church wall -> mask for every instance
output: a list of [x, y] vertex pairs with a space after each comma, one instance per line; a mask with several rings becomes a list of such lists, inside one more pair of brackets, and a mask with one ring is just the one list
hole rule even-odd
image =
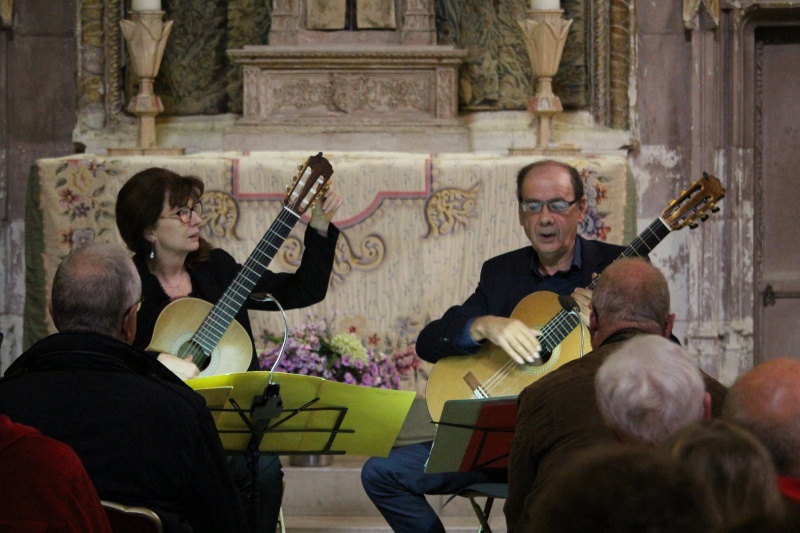
[[[638, 28], [637, 42], [638, 64], [636, 73], [637, 97], [635, 112], [637, 117], [639, 143], [632, 152], [629, 158], [635, 178], [638, 196], [638, 224], [640, 231], [652, 222], [675, 196], [700, 176], [690, 176], [691, 150], [691, 44], [683, 27], [681, 2], [637, 2], [637, 20]], [[673, 300], [671, 305], [678, 317], [675, 334], [683, 342], [688, 318], [688, 250], [687, 239], [691, 238], [689, 229], [685, 229], [668, 236], [651, 255], [652, 261], [667, 275]]]
[[0, 32], [0, 100], [1, 153], [0, 158], [0, 198], [2, 202], [0, 226], [0, 328], [6, 336], [0, 351], [0, 371], [4, 370], [13, 358], [21, 353], [22, 319], [24, 303], [24, 243], [25, 191], [30, 165], [38, 158], [62, 155], [74, 151], [72, 140], [76, 109], [76, 0], [28, 0], [14, 2], [13, 27]]

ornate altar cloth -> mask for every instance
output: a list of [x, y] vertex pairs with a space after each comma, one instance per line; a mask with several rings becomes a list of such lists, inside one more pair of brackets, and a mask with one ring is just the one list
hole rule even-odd
[[[516, 171], [537, 157], [493, 154], [431, 154], [347, 152], [327, 152], [334, 169], [333, 180], [346, 202], [333, 221], [342, 229], [328, 298], [312, 308], [288, 312], [290, 327], [306, 321], [308, 314], [334, 319], [335, 331], [354, 331], [380, 350], [400, 349], [413, 342], [422, 326], [473, 292], [482, 262], [487, 258], [528, 244], [517, 217], [515, 182]], [[26, 230], [26, 268], [25, 347], [54, 330], [46, 311], [46, 301], [57, 264], [73, 247], [90, 241], [121, 242], [114, 222], [114, 201], [121, 186], [134, 173], [152, 166], [162, 166], [182, 174], [192, 174], [205, 181], [203, 236], [244, 262], [280, 210], [285, 187], [310, 152], [216, 152], [187, 156], [143, 157], [116, 157], [81, 155], [39, 160], [33, 165], [29, 182]], [[634, 206], [628, 206], [626, 190], [630, 180], [626, 159], [620, 155], [584, 156], [558, 158], [579, 167], [586, 185], [589, 210], [582, 232], [585, 236], [622, 244], [633, 237]], [[288, 271], [299, 265], [306, 222], [301, 219], [269, 267], [275, 271]], [[252, 312], [257, 348], [264, 344], [261, 331], [282, 332], [282, 320], [277, 313]]]

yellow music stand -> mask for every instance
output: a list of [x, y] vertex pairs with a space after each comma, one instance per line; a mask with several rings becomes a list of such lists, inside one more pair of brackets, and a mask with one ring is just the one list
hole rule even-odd
[[[258, 452], [279, 455], [332, 453], [386, 457], [391, 449], [415, 397], [415, 392], [383, 389], [338, 383], [321, 378], [275, 372], [272, 377], [279, 386], [283, 412], [270, 420], [258, 445]], [[253, 425], [250, 412], [254, 399], [263, 395], [269, 382], [270, 371], [227, 374], [187, 380], [187, 384], [205, 396], [204, 390], [231, 387], [225, 408], [211, 407], [212, 412], [218, 412], [216, 423], [225, 450], [231, 452], [245, 452], [252, 443]]]

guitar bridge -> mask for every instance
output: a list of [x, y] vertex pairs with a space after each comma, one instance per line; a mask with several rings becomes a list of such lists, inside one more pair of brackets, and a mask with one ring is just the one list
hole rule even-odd
[[468, 372], [463, 378], [464, 380], [473, 392], [473, 396], [476, 398], [488, 398], [489, 396], [483, 388], [481, 384], [472, 372]]

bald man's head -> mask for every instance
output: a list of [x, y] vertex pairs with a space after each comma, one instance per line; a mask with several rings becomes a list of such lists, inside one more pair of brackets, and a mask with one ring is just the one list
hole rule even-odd
[[800, 360], [782, 358], [771, 360], [758, 365], [740, 377], [730, 389], [723, 410], [723, 417], [739, 424], [751, 431], [768, 449], [774, 458], [779, 474], [800, 479]]

